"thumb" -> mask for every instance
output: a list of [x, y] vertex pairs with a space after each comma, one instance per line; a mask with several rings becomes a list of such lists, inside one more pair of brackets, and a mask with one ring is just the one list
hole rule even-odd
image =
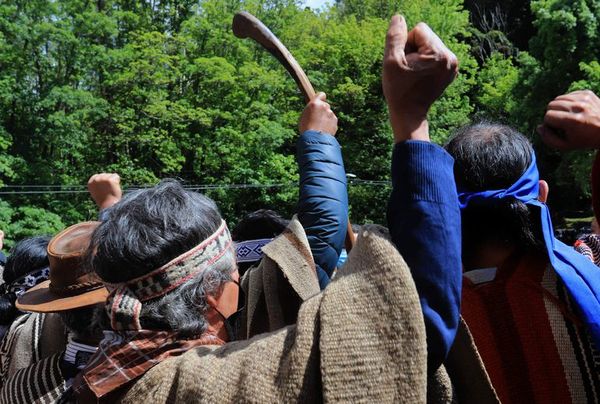
[[387, 33], [386, 37], [385, 52], [385, 57], [392, 56], [399, 52], [403, 54], [406, 44], [408, 35], [406, 22], [403, 16], [397, 14], [392, 17]]
[[320, 92], [316, 94], [312, 101], [316, 101], [317, 100], [322, 101], [326, 101], [326, 94], [324, 92]]

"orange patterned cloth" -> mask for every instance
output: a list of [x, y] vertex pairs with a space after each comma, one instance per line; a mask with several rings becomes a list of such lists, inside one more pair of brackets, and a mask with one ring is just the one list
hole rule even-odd
[[162, 331], [142, 330], [122, 332], [105, 331], [105, 338], [101, 343], [96, 354], [92, 357], [83, 372], [83, 378], [85, 385], [81, 383], [74, 387], [75, 392], [79, 392], [87, 386], [96, 397], [100, 398], [122, 387], [141, 376], [156, 365], [170, 357], [178, 356], [195, 347], [206, 345], [223, 345], [224, 341], [211, 334], [206, 334], [196, 339], [182, 339], [174, 332]]
[[480, 270], [465, 273], [463, 288], [462, 314], [471, 332], [488, 374], [502, 403], [543, 403], [554, 402], [567, 403], [600, 402], [600, 358], [562, 283], [544, 255], [514, 255], [500, 267], [487, 269], [487, 274], [483, 275]]

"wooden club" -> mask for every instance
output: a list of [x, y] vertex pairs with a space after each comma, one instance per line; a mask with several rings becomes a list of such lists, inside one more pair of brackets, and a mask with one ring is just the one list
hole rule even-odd
[[[236, 13], [233, 19], [232, 28], [234, 35], [239, 38], [248, 38], [252, 39], [260, 44], [280, 62], [295, 80], [307, 103], [316, 95], [315, 91], [307, 76], [294, 57], [281, 42], [261, 21], [251, 14], [246, 12]], [[355, 237], [349, 219], [345, 242], [345, 247], [348, 252], [351, 250], [355, 242]]]

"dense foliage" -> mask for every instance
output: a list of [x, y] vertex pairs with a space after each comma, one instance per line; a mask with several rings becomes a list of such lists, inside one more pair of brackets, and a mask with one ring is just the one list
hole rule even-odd
[[[297, 195], [297, 172], [294, 157], [297, 121], [304, 104], [293, 81], [272, 57], [252, 43], [235, 38], [229, 29], [234, 12], [244, 9], [258, 16], [281, 38], [307, 72], [316, 89], [326, 92], [340, 121], [339, 140], [343, 147], [346, 169], [357, 177], [349, 187], [352, 221], [385, 221], [391, 136], [380, 81], [383, 41], [390, 15], [402, 11], [411, 25], [423, 19], [448, 43], [461, 60], [461, 75], [434, 108], [431, 117], [432, 138], [442, 144], [455, 128], [468, 122], [473, 116], [500, 119], [514, 124], [530, 136], [543, 113], [546, 102], [569, 89], [587, 87], [600, 92], [599, 33], [600, 0], [536, 0], [512, 27], [504, 22], [519, 10], [513, 1], [501, 8], [454, 0], [338, 0], [326, 10], [312, 10], [293, 0], [5, 0], [0, 3], [0, 179], [5, 186], [0, 190], [0, 225], [11, 240], [42, 232], [51, 233], [67, 224], [93, 217], [96, 212], [82, 185], [93, 172], [118, 171], [126, 188], [153, 184], [163, 177], [177, 177], [215, 199], [230, 223], [252, 209], [267, 207], [292, 215]], [[565, 192], [557, 203], [563, 207], [574, 206], [587, 198], [589, 156], [579, 154], [562, 157], [544, 150], [541, 167]]]

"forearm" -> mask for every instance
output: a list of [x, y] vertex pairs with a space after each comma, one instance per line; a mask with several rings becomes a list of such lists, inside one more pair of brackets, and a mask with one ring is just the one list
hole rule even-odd
[[298, 217], [305, 230], [311, 249], [316, 264], [330, 277], [335, 267], [343, 245], [347, 227], [348, 211], [348, 203], [345, 172], [342, 159], [341, 148], [333, 136], [314, 131], [306, 131], [299, 137], [297, 149], [297, 159], [300, 175], [300, 191], [298, 207]]
[[393, 189], [388, 208], [388, 222], [393, 241], [410, 268], [419, 294], [426, 326], [428, 346], [428, 366], [430, 371], [434, 371], [444, 360], [453, 342], [458, 325], [459, 317], [462, 278], [461, 255], [460, 213], [458, 208], [456, 187], [453, 176], [453, 159], [440, 147], [427, 142], [408, 141], [399, 143], [394, 147], [392, 166]]

